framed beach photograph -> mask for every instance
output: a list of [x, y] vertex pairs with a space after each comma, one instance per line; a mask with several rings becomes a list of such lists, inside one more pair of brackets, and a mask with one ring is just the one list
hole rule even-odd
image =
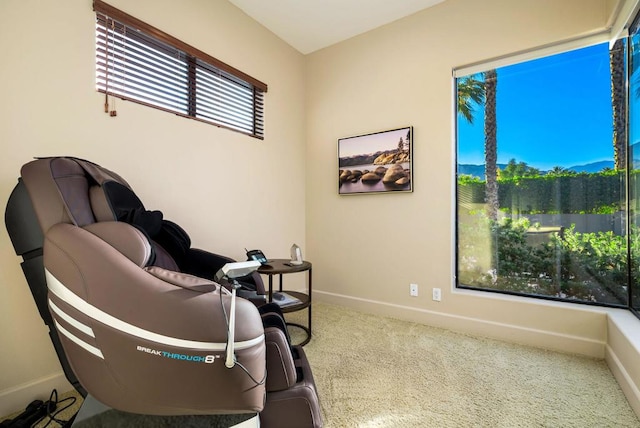
[[413, 132], [413, 127], [405, 127], [391, 130], [338, 139], [338, 187], [340, 195], [346, 195], [399, 192], [413, 192], [412, 160]]

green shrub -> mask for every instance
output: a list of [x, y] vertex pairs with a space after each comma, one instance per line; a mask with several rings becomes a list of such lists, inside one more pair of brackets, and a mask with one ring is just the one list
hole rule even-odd
[[[530, 245], [528, 237], [531, 226], [526, 218], [515, 220], [505, 218], [499, 221], [491, 221], [483, 215], [475, 215], [464, 219], [460, 224], [458, 242], [459, 265], [458, 279], [461, 284], [476, 287], [529, 294], [542, 295], [614, 304], [627, 304], [626, 286], [629, 282], [627, 270], [627, 238], [610, 232], [578, 233], [572, 227], [560, 233], [551, 232], [547, 243]], [[633, 229], [632, 233], [635, 238], [632, 245], [634, 251], [640, 251], [639, 230]], [[487, 245], [490, 249], [487, 255]]]
[[[602, 171], [597, 173], [586, 173], [564, 172], [544, 175], [524, 176], [507, 176], [498, 178], [499, 207], [503, 212], [529, 214], [542, 213], [586, 213], [611, 214], [621, 209], [621, 203], [624, 199], [624, 171]], [[458, 194], [460, 200], [473, 203], [483, 203], [485, 199], [485, 182], [477, 177], [461, 176], [458, 179]], [[633, 184], [638, 177], [634, 175], [631, 180]]]
[[621, 303], [627, 301], [626, 286], [628, 282], [628, 269], [627, 236], [616, 235], [612, 232], [582, 233], [575, 232], [573, 226], [561, 237], [557, 235], [551, 238], [550, 246], [554, 246], [559, 255], [561, 270], [560, 280], [565, 287], [571, 284], [597, 284], [601, 289], [614, 297], [614, 301], [609, 303]]

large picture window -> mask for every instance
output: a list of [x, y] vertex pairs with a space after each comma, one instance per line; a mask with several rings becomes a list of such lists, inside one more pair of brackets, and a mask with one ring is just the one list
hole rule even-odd
[[98, 90], [107, 94], [171, 112], [176, 114], [234, 130], [262, 139], [264, 135], [264, 122], [263, 103], [267, 85], [159, 30], [99, 0], [94, 0], [96, 15], [96, 85]]
[[627, 194], [627, 141], [626, 134], [625, 41], [620, 41], [611, 47], [605, 43], [542, 58], [456, 77], [457, 99], [457, 265], [456, 279], [458, 287], [479, 289], [619, 307], [630, 307], [630, 288], [638, 287], [630, 276], [629, 252], [640, 251], [640, 239], [635, 238], [638, 228], [633, 221], [628, 225]]

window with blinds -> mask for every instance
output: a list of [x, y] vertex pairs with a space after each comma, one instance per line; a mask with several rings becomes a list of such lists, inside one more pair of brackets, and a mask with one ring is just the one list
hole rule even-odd
[[247, 134], [260, 139], [264, 138], [264, 94], [267, 90], [267, 85], [159, 30], [99, 0], [95, 0], [93, 4], [96, 15], [96, 85], [98, 90], [106, 94]]

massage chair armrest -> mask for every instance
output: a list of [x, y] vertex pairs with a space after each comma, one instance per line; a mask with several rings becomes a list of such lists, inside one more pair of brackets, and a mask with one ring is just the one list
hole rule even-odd
[[216, 283], [209, 280], [188, 274], [177, 272], [154, 266], [152, 266], [144, 269], [149, 273], [155, 277], [167, 283], [180, 287], [194, 291], [205, 292], [211, 292], [216, 290], [219, 285]]
[[280, 328], [274, 327], [265, 327], [265, 334], [266, 355], [267, 367], [267, 373], [266, 388], [267, 392], [271, 392], [285, 390], [296, 384], [297, 380], [297, 375], [295, 363], [288, 340], [284, 333]]
[[[188, 255], [185, 259], [185, 266], [183, 266], [183, 270], [188, 273], [201, 277], [213, 280], [215, 273], [227, 263], [237, 262], [234, 259], [218, 254], [195, 248], [188, 249]], [[264, 284], [259, 273], [254, 272], [250, 275], [240, 279], [240, 283], [247, 283], [254, 287], [257, 295], [262, 296], [266, 295]]]
[[188, 267], [191, 269], [205, 269], [208, 275], [213, 275], [227, 263], [236, 262], [232, 258], [197, 248], [190, 248], [188, 251], [188, 255], [186, 259], [189, 263]]
[[260, 295], [266, 295], [266, 291], [262, 279], [261, 275], [257, 272], [253, 272], [251, 275], [251, 278], [254, 283], [256, 287], [256, 293]]

